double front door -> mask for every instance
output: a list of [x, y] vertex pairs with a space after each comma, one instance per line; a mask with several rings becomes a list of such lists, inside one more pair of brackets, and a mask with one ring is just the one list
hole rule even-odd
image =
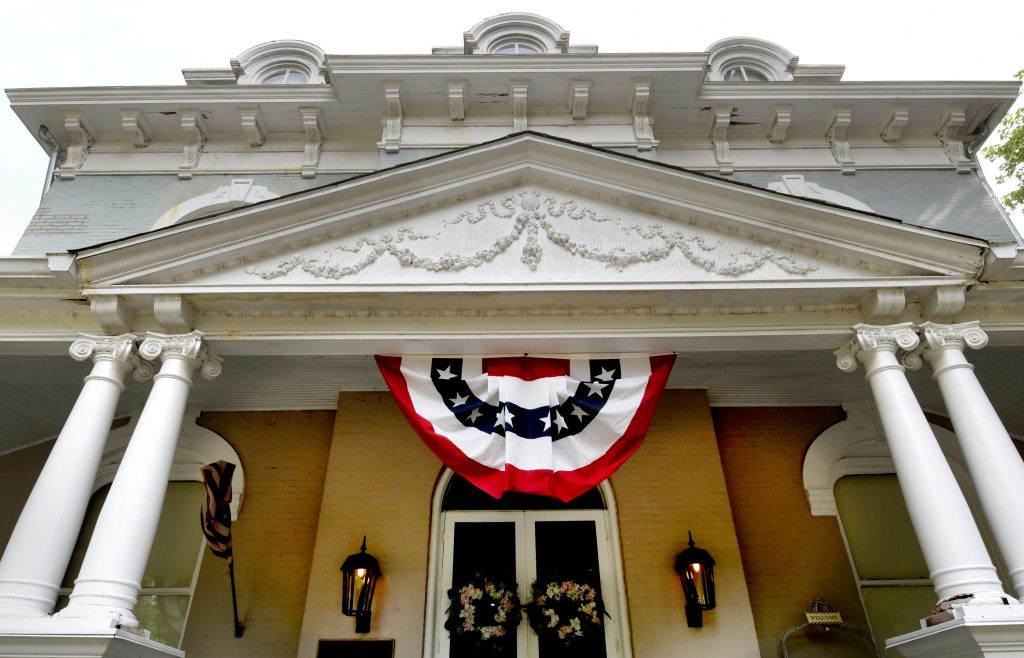
[[[444, 512], [444, 533], [441, 551], [441, 586], [438, 593], [439, 655], [443, 658], [469, 658], [492, 655], [510, 658], [618, 658], [622, 657], [621, 597], [604, 510], [517, 510], [478, 512], [454, 511]], [[531, 600], [534, 588], [571, 582], [589, 592], [591, 587], [604, 602], [608, 613], [601, 615], [601, 625], [584, 622], [585, 637], [569, 637], [567, 641], [545, 635], [541, 637], [531, 629], [525, 614], [520, 623], [502, 644], [502, 651], [495, 651], [497, 643], [483, 642], [476, 635], [453, 633], [444, 628], [451, 608], [461, 589], [469, 583], [480, 583], [484, 577], [515, 592], [517, 599], [525, 604]]]

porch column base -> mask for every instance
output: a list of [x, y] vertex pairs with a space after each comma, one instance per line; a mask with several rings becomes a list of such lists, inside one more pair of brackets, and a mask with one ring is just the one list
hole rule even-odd
[[126, 630], [121, 628], [112, 620], [88, 619], [65, 619], [50, 617], [35, 619], [0, 619], [0, 658], [126, 658], [184, 658], [185, 652], [148, 639], [148, 633], [137, 629]]
[[954, 619], [917, 631], [886, 640], [886, 648], [898, 651], [907, 658], [1024, 658], [1024, 605], [995, 606], [989, 605], [967, 605], [953, 609]]

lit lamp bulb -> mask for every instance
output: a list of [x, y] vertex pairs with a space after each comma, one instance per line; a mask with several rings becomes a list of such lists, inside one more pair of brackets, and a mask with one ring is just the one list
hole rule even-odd
[[360, 568], [355, 570], [356, 577], [360, 580], [364, 580], [367, 572], [368, 571], [364, 568]]

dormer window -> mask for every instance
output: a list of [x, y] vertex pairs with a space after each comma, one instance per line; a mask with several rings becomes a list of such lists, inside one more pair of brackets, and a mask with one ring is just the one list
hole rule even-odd
[[307, 84], [309, 79], [305, 72], [292, 68], [284, 68], [286, 69], [272, 71], [265, 77], [261, 80], [261, 84], [287, 85], [290, 84]]
[[748, 37], [734, 37], [715, 42], [708, 47], [708, 68], [707, 77], [708, 81], [747, 82], [792, 81], [798, 58], [787, 50], [776, 44], [760, 39]]
[[505, 54], [509, 55], [526, 54], [537, 54], [541, 52], [537, 46], [521, 41], [514, 41], [501, 43], [490, 52], [493, 54]]
[[318, 47], [307, 42], [287, 40], [280, 40], [257, 45], [245, 51], [230, 62], [239, 85], [283, 85], [322, 84], [326, 83], [325, 70], [325, 53]]
[[525, 13], [506, 13], [487, 18], [476, 24], [463, 34], [463, 46], [459, 48], [442, 47], [433, 49], [434, 54], [497, 55], [527, 55], [573, 53], [597, 53], [597, 46], [569, 46], [569, 32], [550, 19], [535, 14]]
[[729, 82], [737, 81], [748, 82], [763, 82], [771, 80], [768, 73], [758, 67], [748, 64], [738, 64], [727, 67], [722, 73], [723, 80]]

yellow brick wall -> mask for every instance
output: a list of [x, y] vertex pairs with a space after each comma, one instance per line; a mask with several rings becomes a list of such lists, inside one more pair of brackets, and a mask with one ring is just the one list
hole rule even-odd
[[[183, 646], [189, 658], [282, 658], [296, 656], [301, 626], [334, 419], [333, 411], [285, 411], [277, 412], [222, 412], [202, 414], [198, 423], [222, 435], [238, 452], [245, 472], [246, 490], [240, 515], [233, 528], [239, 613], [246, 627], [243, 639], [233, 638], [230, 590], [225, 561], [205, 552]], [[318, 579], [331, 579], [332, 573], [315, 573]]]
[[[411, 658], [422, 654], [430, 516], [434, 485], [442, 468], [440, 462], [413, 433], [389, 393], [344, 393], [340, 396], [312, 564], [298, 657], [314, 658], [318, 639], [395, 639], [397, 658]], [[362, 637], [354, 632], [355, 619], [341, 616], [341, 563], [347, 555], [358, 551], [363, 534], [367, 536], [368, 551], [379, 560], [383, 576], [375, 593], [371, 635]]]
[[[635, 658], [680, 658], [703, 656], [753, 657], [759, 655], [741, 559], [710, 412], [704, 391], [669, 390], [664, 393], [649, 434], [641, 447], [612, 479], [617, 502]], [[691, 630], [685, 625], [683, 592], [673, 567], [675, 555], [687, 545], [687, 530], [692, 530], [696, 544], [708, 550], [716, 561], [717, 609], [705, 613], [705, 627]]]
[[733, 513], [762, 656], [777, 656], [779, 637], [787, 629], [804, 622], [803, 614], [815, 598], [822, 597], [842, 613], [845, 621], [865, 625], [865, 619], [836, 517], [811, 517], [802, 483], [802, 464], [808, 446], [824, 430], [846, 417], [840, 408], [719, 408], [713, 411], [719, 447]]

